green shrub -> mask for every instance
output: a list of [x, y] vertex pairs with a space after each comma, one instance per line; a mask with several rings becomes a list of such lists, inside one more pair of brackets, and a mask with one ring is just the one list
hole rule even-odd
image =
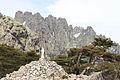
[[80, 48], [71, 48], [67, 53], [68, 56], [60, 55], [53, 60], [57, 62], [57, 63], [63, 67], [66, 72], [71, 74], [72, 73], [77, 74], [77, 75], [82, 73], [83, 71], [83, 74], [89, 75], [93, 72], [104, 71], [104, 70], [108, 70], [109, 73], [105, 75], [110, 77], [111, 78], [105, 80], [112, 80], [116, 79], [114, 80], [120, 79], [120, 54], [115, 54], [108, 52], [107, 51], [107, 50], [109, 47], [117, 45], [116, 43], [113, 43], [113, 41], [107, 38], [95, 38], [95, 41], [91, 44], [93, 45], [84, 46]]
[[39, 55], [37, 55], [34, 51], [28, 52], [23, 52], [19, 50], [9, 46], [5, 45], [0, 45], [0, 78], [5, 76], [5, 75], [10, 73], [14, 71], [19, 69], [20, 67], [21, 66], [31, 62], [31, 61], [38, 60], [39, 59]]

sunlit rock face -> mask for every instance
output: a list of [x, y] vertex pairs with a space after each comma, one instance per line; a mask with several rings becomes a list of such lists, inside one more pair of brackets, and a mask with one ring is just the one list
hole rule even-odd
[[[85, 29], [81, 27], [77, 27], [73, 28], [72, 25], [68, 26], [68, 24], [66, 20], [67, 19], [61, 18], [57, 18], [51, 15], [48, 15], [50, 16], [43, 18], [45, 17], [42, 17], [39, 13], [33, 14], [30, 12], [24, 12], [24, 13], [20, 11], [18, 11], [17, 13], [16, 11], [15, 19], [20, 22], [27, 26], [32, 30], [38, 33], [43, 35], [45, 39], [43, 39], [47, 41], [44, 41], [48, 43], [49, 44], [45, 45], [48, 51], [50, 51], [51, 55], [52, 53], [55, 54], [53, 53], [57, 54], [61, 54], [63, 53], [68, 49], [74, 47], [81, 47], [87, 45], [89, 45], [94, 39], [97, 36], [94, 30], [90, 26]], [[77, 37], [74, 35], [78, 34]]]
[[41, 44], [42, 44], [41, 39], [42, 39], [40, 35], [39, 34], [32, 31], [26, 26], [25, 26], [21, 23], [15, 20], [10, 17], [6, 16], [3, 16], [1, 13], [0, 16], [0, 44], [6, 44], [10, 46], [14, 46], [12, 47], [17, 48], [23, 51], [29, 51], [38, 49]]

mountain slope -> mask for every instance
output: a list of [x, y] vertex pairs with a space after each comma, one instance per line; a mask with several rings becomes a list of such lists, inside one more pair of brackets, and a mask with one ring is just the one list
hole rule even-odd
[[10, 17], [6, 16], [3, 16], [1, 13], [0, 18], [0, 44], [6, 44], [11, 46], [15, 46], [13, 47], [20, 49], [24, 51], [28, 51], [38, 49], [42, 43], [39, 41], [42, 39], [40, 35], [32, 31], [26, 26], [25, 26], [19, 22], [15, 20]]

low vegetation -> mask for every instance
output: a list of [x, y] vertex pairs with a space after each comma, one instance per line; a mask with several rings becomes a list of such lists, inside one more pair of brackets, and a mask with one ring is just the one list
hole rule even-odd
[[109, 47], [117, 45], [118, 44], [113, 43], [113, 41], [107, 38], [95, 38], [95, 40], [91, 45], [85, 46], [81, 48], [72, 48], [67, 52], [67, 56], [62, 55], [58, 55], [55, 59], [51, 59], [55, 61], [60, 65], [63, 66], [63, 67], [67, 73], [73, 73], [78, 75], [79, 74], [84, 74], [88, 75], [93, 72], [103, 71], [107, 71], [107, 75], [106, 79], [108, 80], [107, 78], [109, 77], [109, 80], [116, 80], [120, 80], [120, 54], [115, 54], [108, 52], [107, 51], [107, 50]]
[[29, 52], [23, 52], [19, 50], [9, 46], [5, 45], [0, 45], [0, 78], [5, 76], [5, 75], [17, 70], [21, 67], [20, 66], [24, 65], [31, 62], [31, 61], [38, 60], [39, 59], [39, 55], [35, 55], [37, 54], [33, 51]]

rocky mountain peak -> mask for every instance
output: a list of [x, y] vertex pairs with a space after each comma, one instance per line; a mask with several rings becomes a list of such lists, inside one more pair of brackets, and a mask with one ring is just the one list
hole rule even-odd
[[[19, 12], [16, 12], [15, 18], [19, 18], [19, 20], [18, 21], [22, 23], [23, 23], [23, 15], [24, 15], [22, 11], [17, 11]], [[19, 15], [19, 16], [18, 17], [18, 15]]]
[[[95, 32], [92, 28], [93, 27], [87, 27], [89, 28], [85, 29], [81, 27], [77, 27], [73, 28], [72, 25], [69, 26], [65, 18], [57, 18], [51, 15], [48, 15], [50, 16], [43, 18], [45, 17], [39, 16], [39, 13], [37, 13], [37, 17], [30, 12], [24, 12], [24, 13], [17, 11], [19, 12], [16, 12], [15, 18], [17, 21], [26, 22], [26, 24], [25, 25], [29, 27], [32, 30], [38, 33], [39, 33], [43, 34], [46, 39], [46, 41], [49, 43], [45, 46], [48, 46], [47, 50], [54, 54], [58, 53], [60, 54], [66, 51], [67, 51], [67, 49], [74, 47], [81, 47], [87, 45], [93, 41], [96, 36], [97, 36]], [[79, 34], [78, 37], [73, 36], [75, 35], [77, 35], [75, 34]]]
[[37, 12], [37, 14], [36, 12], [33, 16], [40, 19], [42, 18], [41, 14]]
[[[68, 24], [65, 18], [57, 18], [51, 15], [45, 18], [40, 15], [40, 13], [33, 14], [30, 12], [24, 12], [18, 11], [15, 16], [15, 20], [9, 17], [3, 16], [1, 13], [0, 16], [1, 16], [0, 21], [0, 33], [1, 31], [0, 38], [1, 44], [5, 44], [13, 46], [16, 48], [20, 48], [22, 50], [26, 51], [35, 50], [39, 48], [40, 47], [44, 47], [46, 51], [46, 53], [49, 53], [49, 57], [50, 56], [58, 54], [62, 54], [66, 52], [69, 48], [77, 47], [81, 47], [87, 45], [88, 45], [92, 42], [93, 42], [95, 37], [99, 37], [98, 36], [91, 26], [89, 26], [85, 29], [82, 27], [77, 27], [73, 28], [72, 25], [68, 25]], [[117, 48], [117, 53], [120, 49]]]

